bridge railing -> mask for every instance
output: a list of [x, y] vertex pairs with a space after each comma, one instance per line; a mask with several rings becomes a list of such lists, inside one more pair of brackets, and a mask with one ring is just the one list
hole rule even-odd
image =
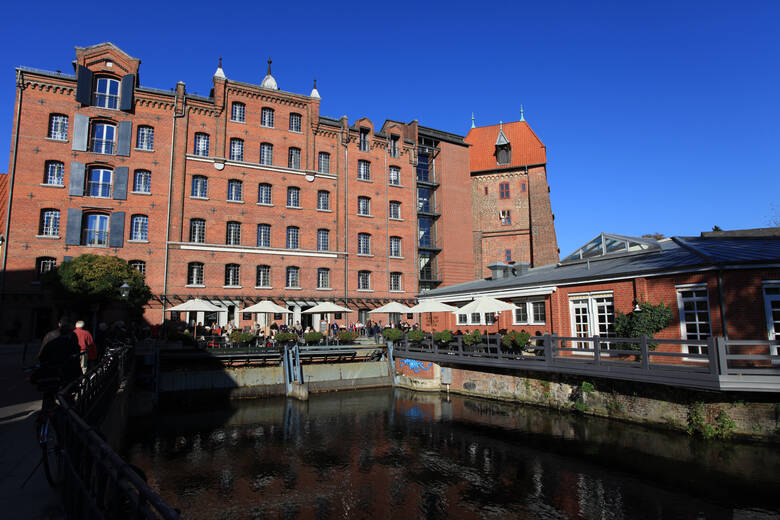
[[165, 503], [155, 491], [151, 489], [135, 469], [123, 460], [104, 440], [94, 425], [111, 402], [131, 366], [133, 359], [133, 347], [128, 345], [109, 351], [95, 368], [60, 391], [57, 396], [57, 408], [55, 414], [55, 424], [62, 452], [64, 475], [60, 490], [67, 518], [121, 518], [174, 520], [179, 518], [178, 512]]
[[457, 335], [448, 343], [436, 342], [429, 333], [422, 341], [412, 342], [407, 335], [393, 346], [397, 358], [405, 356], [449, 364], [477, 365], [576, 374], [711, 389], [780, 391], [780, 341], [759, 340], [751, 341], [709, 337], [703, 340], [640, 338], [533, 336], [526, 346], [504, 345], [500, 334], [485, 334], [480, 341], [468, 345], [464, 336]]

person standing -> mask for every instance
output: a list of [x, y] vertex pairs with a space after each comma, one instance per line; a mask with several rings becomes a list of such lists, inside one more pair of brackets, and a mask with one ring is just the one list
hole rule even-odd
[[61, 377], [63, 385], [79, 377], [81, 372], [78, 359], [79, 351], [79, 345], [73, 332], [73, 325], [68, 319], [62, 318], [58, 324], [58, 328], [48, 333], [45, 337], [38, 355], [38, 359], [41, 366], [42, 374], [49, 374], [40, 377]]
[[96, 364], [98, 356], [97, 346], [90, 332], [84, 329], [85, 324], [83, 320], [78, 320], [75, 325], [74, 333], [78, 342], [80, 348], [81, 364], [82, 373], [86, 373], [88, 368], [90, 368]]

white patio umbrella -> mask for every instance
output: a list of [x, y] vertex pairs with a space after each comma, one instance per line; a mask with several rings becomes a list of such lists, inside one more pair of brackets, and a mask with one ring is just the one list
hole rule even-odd
[[369, 314], [380, 313], [407, 313], [412, 312], [409, 307], [398, 302], [391, 302], [375, 309], [369, 311]]
[[[195, 298], [170, 308], [166, 311], [177, 312], [227, 312], [227, 309], [215, 305], [205, 300]], [[193, 337], [197, 339], [197, 320], [196, 322]]]
[[[243, 313], [270, 314], [290, 314], [293, 312], [286, 308], [278, 305], [271, 301], [266, 300], [257, 303], [239, 311]], [[269, 330], [267, 329], [262, 333], [266, 334]], [[267, 320], [266, 318], [266, 327], [268, 327]]]
[[310, 314], [325, 313], [327, 314], [337, 312], [353, 312], [352, 310], [345, 307], [340, 306], [332, 302], [322, 302], [309, 309], [301, 312], [303, 313]]
[[411, 308], [409, 312], [418, 313], [428, 313], [432, 328], [433, 327], [432, 318], [432, 312], [450, 312], [456, 310], [456, 307], [446, 304], [437, 300], [421, 300], [419, 303]]
[[511, 303], [502, 301], [491, 297], [480, 297], [453, 311], [453, 314], [492, 313], [501, 312], [508, 310], [513, 310], [517, 308], [517, 306]]

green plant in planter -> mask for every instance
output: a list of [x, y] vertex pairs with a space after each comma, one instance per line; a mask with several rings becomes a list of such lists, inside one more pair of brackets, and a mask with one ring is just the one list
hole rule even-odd
[[230, 340], [235, 343], [247, 343], [254, 340], [255, 336], [251, 333], [245, 332], [238, 330], [234, 330], [230, 335]]
[[403, 332], [399, 329], [395, 328], [387, 328], [382, 331], [383, 336], [386, 340], [395, 342], [400, 340], [403, 336]]
[[279, 332], [274, 336], [274, 340], [278, 343], [282, 343], [291, 342], [297, 339], [297, 337], [295, 334], [287, 332]]
[[[615, 332], [617, 337], [626, 338], [634, 338], [642, 336], [652, 337], [653, 335], [667, 327], [671, 323], [672, 317], [672, 312], [671, 308], [663, 303], [658, 305], [654, 305], [648, 302], [639, 303], [640, 311], [633, 311], [627, 314], [619, 312], [615, 313]], [[620, 345], [624, 349], [639, 350], [641, 345], [634, 343]], [[655, 350], [658, 345], [654, 343], [648, 343], [649, 350]]]
[[529, 345], [530, 338], [530, 334], [525, 331], [517, 332], [519, 331], [511, 331], [502, 336], [502, 344], [509, 348], [519, 348], [521, 349]]
[[304, 333], [304, 339], [305, 340], [307, 344], [315, 344], [319, 343], [322, 339], [323, 338], [323, 334], [315, 331], [315, 332]]
[[434, 341], [442, 343], [449, 343], [453, 338], [453, 333], [449, 330], [445, 330], [438, 332], [434, 333]]
[[425, 337], [425, 333], [423, 331], [419, 330], [410, 330], [407, 334], [407, 336], [408, 340], [417, 343], [422, 342]]
[[358, 334], [357, 332], [345, 331], [339, 331], [337, 336], [340, 342], [349, 342], [353, 341], [357, 338]]
[[482, 335], [479, 330], [475, 330], [470, 333], [463, 335], [463, 343], [470, 346], [482, 342]]

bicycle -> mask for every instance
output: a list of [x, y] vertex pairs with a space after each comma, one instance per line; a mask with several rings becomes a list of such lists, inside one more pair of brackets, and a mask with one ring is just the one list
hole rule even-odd
[[36, 435], [41, 451], [42, 457], [41, 461], [43, 465], [46, 478], [52, 488], [61, 485], [64, 475], [64, 451], [55, 420], [55, 414], [57, 410], [56, 394], [60, 387], [62, 379], [58, 373], [49, 373], [41, 377], [42, 372], [47, 370], [37, 365], [25, 370], [31, 373], [29, 377], [30, 382], [36, 385], [38, 389], [42, 394], [42, 405], [35, 422]]

